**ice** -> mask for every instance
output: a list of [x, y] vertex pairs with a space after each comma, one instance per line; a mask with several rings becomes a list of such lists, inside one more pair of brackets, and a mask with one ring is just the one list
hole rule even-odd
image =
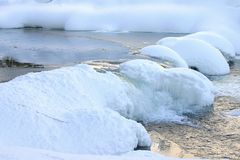
[[[141, 100], [135, 103], [138, 103], [137, 108], [134, 113], [136, 113], [149, 121], [156, 121], [162, 117], [166, 119], [170, 114], [169, 109], [178, 113], [202, 114], [208, 112], [212, 109], [211, 105], [213, 104], [214, 98], [214, 88], [209, 80], [205, 76], [198, 72], [188, 69], [184, 68], [180, 68], [164, 69], [156, 63], [148, 60], [134, 60], [127, 62], [120, 65], [120, 72], [129, 78], [130, 81], [141, 90], [143, 95], [138, 95]], [[175, 117], [177, 116], [171, 115]]]
[[188, 66], [184, 59], [181, 58], [176, 52], [169, 48], [165, 46], [157, 45], [152, 45], [150, 46], [145, 47], [139, 51], [142, 53], [140, 54], [144, 55], [164, 61], [167, 61], [171, 63], [176, 67], [179, 67], [188, 68]]
[[224, 75], [230, 73], [230, 69], [228, 64], [221, 52], [210, 44], [202, 40], [197, 39], [193, 38], [187, 38], [189, 37], [181, 38], [169, 37], [167, 38], [159, 41], [158, 44], [163, 44], [169, 47], [175, 51], [187, 62], [189, 66], [195, 68], [201, 72], [206, 75]]
[[190, 38], [202, 40], [210, 44], [221, 51], [224, 56], [227, 60], [231, 60], [232, 59], [236, 56], [236, 52], [234, 47], [232, 43], [229, 40], [222, 36], [214, 32], [206, 31], [201, 31], [203, 32], [199, 32], [187, 35], [188, 36], [178, 37], [170, 37], [164, 38], [158, 41], [157, 44], [162, 45], [170, 46], [174, 46], [176, 44], [178, 40], [186, 38]]

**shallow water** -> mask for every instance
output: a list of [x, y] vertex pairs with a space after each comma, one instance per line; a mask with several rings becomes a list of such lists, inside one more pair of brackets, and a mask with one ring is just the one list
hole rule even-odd
[[14, 67], [0, 67], [0, 82], [4, 82], [12, 79], [18, 76], [31, 72], [35, 72], [52, 69], [64, 66], [72, 65], [88, 61], [98, 60], [99, 61], [113, 61], [133, 59], [138, 56], [132, 54], [141, 48], [147, 45], [153, 44], [160, 39], [167, 36], [179, 36], [182, 34], [154, 33], [139, 33], [135, 32], [121, 33], [109, 33], [85, 31], [81, 31], [75, 32], [59, 30], [52, 30], [34, 29], [28, 28], [30, 29], [9, 29], [11, 30], [4, 29], [0, 30], [0, 59], [3, 59], [7, 57], [15, 60], [16, 62], [21, 63], [40, 64], [42, 68], [35, 68], [23, 66]]

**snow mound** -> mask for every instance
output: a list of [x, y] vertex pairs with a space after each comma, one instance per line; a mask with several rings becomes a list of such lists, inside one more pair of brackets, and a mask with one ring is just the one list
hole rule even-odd
[[86, 155], [63, 153], [49, 151], [29, 148], [11, 147], [0, 147], [0, 160], [28, 160], [32, 159], [37, 160], [54, 160], [58, 159], [71, 160], [176, 160], [179, 158], [169, 158], [161, 155], [146, 151], [138, 151], [130, 152], [126, 154], [116, 156], [112, 155], [113, 156], [105, 155], [100, 156], [98, 155]]
[[150, 45], [152, 46], [148, 46], [140, 50], [141, 54], [144, 55], [154, 58], [155, 58], [159, 59], [163, 61], [167, 61], [171, 63], [176, 67], [181, 67], [188, 68], [188, 66], [187, 64], [176, 52], [169, 48], [164, 46], [158, 45]]
[[229, 40], [217, 33], [209, 31], [201, 31], [203, 32], [199, 32], [191, 34], [186, 36], [180, 37], [170, 37], [164, 38], [158, 41], [157, 44], [172, 47], [180, 40], [184, 39], [185, 38], [190, 38], [202, 40], [210, 44], [214, 47], [220, 50], [224, 56], [227, 60], [232, 60], [236, 55], [235, 49], [233, 45]]
[[[120, 65], [120, 72], [130, 79], [137, 88], [141, 89], [144, 94], [141, 98], [141, 101], [138, 101], [137, 109], [135, 111], [138, 115], [142, 115], [138, 111], [145, 113], [145, 117], [152, 120], [157, 119], [164, 114], [169, 113], [165, 110], [169, 109], [177, 112], [182, 114], [185, 113], [191, 113], [196, 114], [201, 113], [205, 113], [211, 110], [214, 99], [214, 88], [212, 84], [205, 76], [198, 72], [188, 69], [184, 68], [180, 68], [164, 69], [154, 62], [147, 60], [131, 60], [133, 61], [126, 62]], [[146, 100], [151, 100], [149, 104], [141, 104], [144, 102], [149, 102]], [[148, 113], [150, 117], [146, 117], [146, 113]]]
[[[240, 42], [240, 33], [237, 31], [233, 29], [229, 28], [222, 28], [224, 29], [219, 28], [217, 29], [211, 29], [215, 32], [223, 36], [224, 37], [226, 37], [233, 45], [235, 49], [237, 55], [240, 55], [240, 44], [239, 46]], [[240, 15], [239, 12], [238, 15]], [[239, 16], [238, 18], [240, 18]]]
[[206, 75], [224, 75], [230, 73], [230, 69], [228, 64], [227, 62], [219, 50], [214, 47], [208, 43], [201, 40], [186, 37], [181, 39], [171, 38], [169, 37], [168, 39], [157, 42], [160, 44], [164, 44], [166, 40], [166, 45], [175, 51], [187, 62], [189, 66], [195, 68], [201, 72]]
[[202, 40], [210, 44], [221, 51], [226, 59], [230, 60], [234, 58], [236, 55], [234, 47], [230, 41], [222, 36], [213, 32], [209, 32], [205, 31], [206, 32], [199, 32], [185, 36], [191, 38], [198, 39]]
[[151, 142], [149, 137], [143, 126], [134, 121], [125, 119], [116, 112], [106, 107], [107, 105], [115, 107], [127, 105], [128, 101], [122, 86], [119, 86], [125, 83], [121, 82], [119, 78], [112, 74], [102, 74], [95, 72], [92, 68], [85, 65], [78, 65], [80, 66], [66, 68], [47, 72], [31, 74], [17, 78], [7, 83], [0, 84], [1, 103], [0, 124], [0, 128], [8, 128], [0, 131], [0, 145], [5, 146], [21, 146], [37, 148], [63, 152], [86, 154], [117, 154], [131, 151], [138, 146], [150, 146]]

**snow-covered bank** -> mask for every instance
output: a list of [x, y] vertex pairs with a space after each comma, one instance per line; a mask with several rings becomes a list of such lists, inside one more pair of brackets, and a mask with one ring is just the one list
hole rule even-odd
[[[8, 5], [0, 6], [1, 10], [0, 19], [0, 28], [18, 28], [30, 26], [38, 26], [46, 28], [60, 28], [68, 30], [88, 30], [123, 31], [136, 31], [165, 32], [188, 33], [209, 29], [213, 29], [212, 26], [216, 27], [224, 23], [224, 27], [230, 27], [228, 28], [238, 29], [239, 25], [237, 21], [230, 10], [223, 7], [219, 8], [199, 6], [192, 6], [169, 4], [160, 5], [162, 3], [154, 5], [148, 4], [143, 5], [139, 4], [135, 5], [118, 6], [104, 7], [100, 8], [86, 4], [82, 5], [57, 4], [40, 4]], [[218, 19], [220, 15], [221, 20]]]
[[234, 8], [224, 5], [218, 5], [218, 1], [213, 4], [215, 5], [210, 5], [203, 3], [190, 4], [184, 3], [182, 4], [174, 2], [170, 3], [148, 1], [148, 3], [142, 1], [137, 3], [130, 2], [126, 3], [121, 2], [117, 3], [110, 3], [107, 5], [101, 5], [98, 7], [99, 2], [95, 1], [92, 3], [87, 3], [74, 1], [72, 2], [60, 1], [46, 4], [22, 1], [9, 1], [10, 3], [5, 5], [1, 5], [0, 24], [0, 28], [18, 28], [30, 26], [38, 26], [48, 28], [60, 28], [68, 30], [89, 30], [122, 31], [136, 31], [165, 32], [188, 33], [209, 29], [218, 29], [218, 26], [222, 28], [231, 28], [235, 30], [239, 29], [239, 25], [237, 21], [237, 12]]
[[110, 72], [100, 74], [87, 65], [81, 65], [54, 70], [45, 72], [28, 74], [17, 78], [9, 82], [0, 84], [0, 99], [1, 103], [0, 124], [1, 128], [9, 128], [0, 132], [0, 145], [7, 146], [23, 146], [65, 152], [91, 154], [117, 154], [131, 151], [138, 146], [150, 146], [151, 142], [147, 133], [143, 126], [131, 120], [124, 119], [125, 117], [145, 122], [158, 121], [181, 121], [183, 113], [200, 114], [211, 110], [214, 97], [212, 84], [208, 79], [198, 72], [186, 69], [164, 69], [156, 63], [145, 60], [137, 60], [128, 62], [122, 64], [120, 68], [121, 74], [118, 76]]

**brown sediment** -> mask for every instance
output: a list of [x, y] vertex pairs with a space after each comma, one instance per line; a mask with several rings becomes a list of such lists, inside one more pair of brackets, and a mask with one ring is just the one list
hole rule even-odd
[[225, 112], [235, 109], [240, 108], [240, 103], [236, 99], [229, 97], [217, 97], [214, 105], [215, 109], [213, 113], [209, 116], [198, 119], [192, 120], [196, 125], [195, 127], [187, 125], [175, 124], [164, 123], [155, 125], [150, 125], [146, 127], [151, 136], [153, 143], [152, 150], [159, 153], [176, 157], [197, 157], [215, 159], [228, 159], [239, 160], [240, 156], [240, 118], [231, 117], [224, 115], [224, 111]]

